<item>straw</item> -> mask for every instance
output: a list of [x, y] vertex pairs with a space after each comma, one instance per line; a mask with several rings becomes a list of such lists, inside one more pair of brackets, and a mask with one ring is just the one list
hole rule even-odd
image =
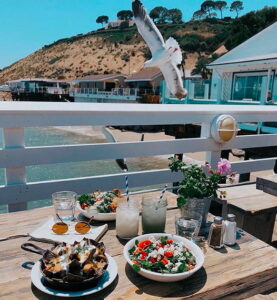
[[[125, 181], [126, 193], [127, 201], [128, 203], [130, 198], [129, 197], [129, 190], [128, 177], [129, 176], [125, 175]], [[124, 170], [125, 172], [128, 170]]]
[[165, 186], [161, 194], [160, 199], [161, 200], [162, 200], [166, 191], [168, 187], [168, 185], [165, 185]]
[[165, 185], [164, 189], [163, 189], [159, 199], [159, 201], [157, 201], [156, 206], [156, 211], [158, 208], [158, 206], [163, 198], [166, 191], [167, 191], [168, 185]]

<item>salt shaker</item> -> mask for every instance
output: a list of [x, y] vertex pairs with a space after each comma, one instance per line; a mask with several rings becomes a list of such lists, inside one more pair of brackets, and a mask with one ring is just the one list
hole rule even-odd
[[225, 222], [225, 231], [223, 241], [225, 245], [231, 246], [235, 244], [236, 242], [236, 231], [237, 225], [235, 219], [236, 221], [236, 216], [232, 214], [228, 214], [227, 216], [227, 220]]
[[222, 217], [216, 217], [215, 216], [214, 221], [210, 228], [208, 239], [208, 245], [213, 248], [218, 249], [222, 248], [224, 246], [223, 241], [224, 228], [223, 219]]

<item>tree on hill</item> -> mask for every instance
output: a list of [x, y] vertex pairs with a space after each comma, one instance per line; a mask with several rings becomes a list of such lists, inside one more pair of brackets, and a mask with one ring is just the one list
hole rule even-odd
[[208, 17], [211, 18], [211, 14], [212, 12], [215, 8], [215, 3], [216, 2], [212, 1], [207, 0], [209, 1], [204, 1], [201, 6], [201, 10], [205, 12], [206, 14], [207, 12]]
[[123, 20], [127, 21], [132, 19], [133, 17], [133, 12], [129, 10], [122, 10], [118, 12], [117, 15], [117, 16], [119, 20]]
[[211, 57], [199, 56], [194, 69], [192, 70], [191, 74], [194, 75], [200, 74], [201, 75], [203, 79], [209, 79], [212, 73], [210, 69], [206, 68], [208, 67], [206, 66], [219, 57], [217, 54], [213, 54]]
[[227, 37], [226, 38], [225, 45], [228, 50], [230, 50], [242, 43], [251, 37], [272, 24], [277, 21], [277, 7], [266, 7], [261, 10], [248, 13], [234, 20], [230, 26]]
[[152, 9], [149, 14], [150, 17], [153, 21], [154, 22], [159, 19], [159, 13], [156, 11], [158, 10]]
[[220, 11], [221, 16], [221, 20], [223, 17], [223, 10], [227, 9], [227, 2], [225, 1], [216, 1], [215, 4], [215, 9]]
[[167, 16], [168, 21], [172, 23], [173, 24], [178, 24], [182, 23], [182, 16], [183, 18], [181, 10], [177, 9], [171, 9], [169, 10], [168, 11], [168, 18]]
[[237, 15], [236, 17], [238, 18], [239, 14], [240, 11], [244, 9], [243, 4], [243, 2], [241, 1], [235, 1], [231, 4], [230, 9], [230, 11], [235, 11]]
[[107, 24], [109, 20], [109, 17], [104, 15], [103, 16], [99, 16], [96, 20], [96, 23], [102, 24], [102, 28], [103, 26], [103, 24], [106, 23]]
[[124, 21], [120, 24], [119, 29], [122, 30], [129, 28], [129, 22], [128, 21]]
[[168, 18], [168, 9], [164, 7], [160, 6], [159, 7], [155, 7], [155, 8], [151, 10], [150, 15], [151, 18], [155, 21], [159, 23], [166, 23], [166, 22]]
[[206, 13], [202, 10], [198, 10], [194, 12], [193, 16], [193, 20], [200, 20], [206, 17]]

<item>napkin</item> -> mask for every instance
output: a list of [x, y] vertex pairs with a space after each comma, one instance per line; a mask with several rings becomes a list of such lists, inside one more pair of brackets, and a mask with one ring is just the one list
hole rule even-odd
[[75, 223], [73, 222], [69, 223], [69, 228], [68, 232], [62, 235], [57, 235], [52, 231], [52, 227], [55, 222], [53, 218], [51, 217], [39, 225], [39, 227], [30, 233], [30, 237], [38, 241], [54, 243], [61, 243], [63, 242], [72, 244], [76, 241], [79, 242], [85, 238], [94, 240], [99, 241], [108, 229], [108, 225], [106, 223], [105, 225], [96, 227], [92, 226], [90, 230], [87, 234], [81, 234], [77, 233], [74, 229]]

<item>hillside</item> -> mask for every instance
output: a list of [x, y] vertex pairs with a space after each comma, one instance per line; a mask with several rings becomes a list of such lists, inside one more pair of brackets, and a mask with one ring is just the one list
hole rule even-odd
[[[33, 77], [44, 77], [56, 79], [73, 79], [92, 74], [115, 73], [121, 73], [128, 74], [140, 70], [145, 60], [151, 57], [148, 48], [140, 36], [137, 31], [136, 26], [125, 29], [116, 29], [92, 31], [86, 34], [81, 34], [69, 38], [65, 38], [48, 45], [0, 71], [0, 84], [8, 80]], [[277, 7], [266, 7], [262, 10], [249, 13], [239, 18], [235, 19], [226, 18], [222, 20], [213, 18], [195, 21], [179, 24], [163, 24], [157, 25], [165, 38], [172, 36], [177, 39], [182, 49], [185, 60], [184, 62], [186, 69], [193, 69], [197, 61], [199, 56], [210, 56], [214, 53], [220, 55], [242, 42], [268, 26], [277, 20]]]
[[[129, 74], [140, 69], [145, 60], [149, 57], [149, 51], [146, 45], [139, 35], [135, 26], [131, 28], [123, 30], [109, 30], [92, 32], [75, 36], [70, 38], [63, 39], [46, 46], [23, 59], [0, 71], [0, 83], [9, 80], [21, 78], [36, 77], [45, 77], [59, 79], [72, 79], [90, 74], [115, 73], [120, 73]], [[222, 24], [213, 25], [205, 22], [191, 22], [177, 25], [166, 24], [159, 26], [162, 32], [165, 37], [173, 36], [181, 42], [185, 36], [189, 39], [188, 43], [193, 44], [195, 40], [201, 40], [209, 39], [217, 35], [219, 31], [223, 28]], [[183, 52], [186, 54], [186, 68], [193, 69], [194, 66], [200, 53], [195, 51], [192, 44], [192, 49]], [[208, 56], [210, 51], [205, 51]]]

